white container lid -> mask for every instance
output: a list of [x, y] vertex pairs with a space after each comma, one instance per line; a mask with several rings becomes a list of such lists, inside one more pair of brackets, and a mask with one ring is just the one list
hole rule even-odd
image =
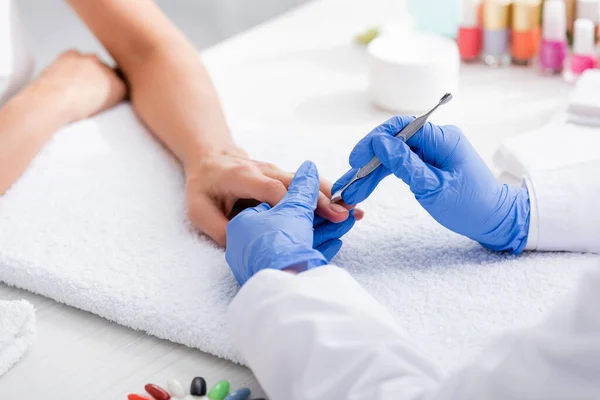
[[425, 33], [418, 33], [401, 37], [383, 35], [375, 39], [369, 44], [368, 51], [370, 57], [369, 64], [369, 92], [372, 102], [383, 109], [399, 113], [417, 113], [428, 110], [436, 104], [444, 93], [449, 92], [455, 93], [458, 87], [460, 58], [456, 42], [447, 38], [433, 34]]
[[591, 55], [595, 54], [595, 25], [591, 20], [587, 19], [576, 19], [574, 26], [574, 33], [573, 52], [574, 54]]
[[543, 19], [543, 38], [547, 40], [556, 41], [561, 41], [566, 40], [566, 9], [564, 1], [560, 0], [547, 0], [544, 2]]
[[577, 0], [577, 19], [587, 19], [591, 20], [594, 24], [598, 24], [600, 16], [600, 1], [596, 0]]

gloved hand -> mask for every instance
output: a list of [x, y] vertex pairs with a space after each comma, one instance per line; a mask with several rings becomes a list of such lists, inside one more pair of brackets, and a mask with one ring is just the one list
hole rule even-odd
[[384, 178], [392, 173], [407, 183], [421, 205], [440, 223], [448, 229], [477, 241], [488, 248], [500, 251], [507, 250], [516, 254], [522, 252], [526, 245], [529, 227], [530, 213], [529, 195], [526, 189], [500, 184], [461, 131], [456, 126], [437, 126], [428, 122], [406, 143], [400, 139], [393, 137], [414, 119], [414, 117], [393, 117], [372, 131], [356, 145], [350, 156], [351, 169], [333, 185], [332, 192], [336, 191], [348, 182], [359, 168], [367, 164], [374, 155], [383, 163], [371, 175], [352, 184], [343, 194], [343, 200], [348, 204], [358, 204], [367, 198]]
[[319, 216], [315, 216], [314, 223], [314, 233], [313, 248], [321, 252], [328, 262], [332, 260], [342, 247], [342, 242], [340, 238], [350, 231], [353, 227], [356, 221], [354, 208], [349, 211], [349, 216], [345, 221], [338, 223], [334, 223]]
[[347, 221], [339, 224], [334, 224], [319, 218], [313, 234], [314, 213], [319, 195], [319, 179], [316, 167], [312, 162], [305, 162], [297, 171], [284, 198], [272, 209], [266, 202], [242, 212], [229, 223], [227, 229], [227, 240], [226, 259], [238, 282], [242, 285], [259, 270], [271, 268], [281, 270], [292, 266], [296, 270], [306, 270], [327, 264], [329, 259], [335, 255], [341, 246], [340, 236], [350, 230], [355, 220], [352, 212]]

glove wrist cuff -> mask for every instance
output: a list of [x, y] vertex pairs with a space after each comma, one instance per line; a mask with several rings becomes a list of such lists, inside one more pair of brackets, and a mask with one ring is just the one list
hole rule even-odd
[[312, 248], [299, 247], [297, 248], [287, 248], [285, 252], [279, 252], [275, 251], [270, 253], [264, 257], [257, 259], [252, 267], [255, 273], [263, 269], [274, 269], [281, 270], [295, 266], [301, 266], [305, 270], [311, 269], [328, 264], [326, 258], [318, 251]]
[[499, 238], [506, 238], [502, 243], [484, 242], [479, 242], [485, 247], [497, 251], [508, 251], [514, 254], [519, 254], [524, 251], [528, 240], [531, 215], [531, 208], [529, 194], [526, 188], [512, 187], [505, 185], [510, 194], [508, 196], [511, 200], [508, 205], [508, 211], [503, 221], [494, 231], [492, 236]]

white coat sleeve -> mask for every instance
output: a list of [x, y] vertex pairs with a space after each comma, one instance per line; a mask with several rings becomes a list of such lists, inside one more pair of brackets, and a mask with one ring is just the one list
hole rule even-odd
[[600, 160], [554, 170], [531, 172], [525, 181], [530, 197], [531, 212], [529, 233], [526, 250], [588, 252], [600, 253], [600, 196]]
[[442, 375], [434, 362], [412, 342], [383, 306], [373, 298], [343, 269], [333, 266], [325, 266], [296, 275], [274, 270], [263, 270], [250, 279], [241, 289], [230, 305], [228, 315], [228, 323], [231, 339], [253, 371], [271, 400], [364, 400], [395, 399], [412, 400], [423, 399], [425, 394], [439, 385]]
[[386, 310], [369, 295], [343, 270], [333, 266], [325, 266], [298, 275], [272, 270], [263, 270], [248, 281], [230, 305], [228, 322], [231, 338], [265, 390], [271, 400], [441, 400], [572, 399], [599, 399], [600, 387], [600, 317], [596, 309], [600, 301], [600, 268], [585, 279], [574, 295], [540, 325], [529, 330], [501, 338], [484, 351], [481, 357], [449, 377], [445, 376], [428, 355], [413, 342]]

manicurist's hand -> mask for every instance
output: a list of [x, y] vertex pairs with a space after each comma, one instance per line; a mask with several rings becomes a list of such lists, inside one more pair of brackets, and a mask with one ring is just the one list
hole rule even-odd
[[[240, 206], [254, 205], [264, 203], [274, 206], [284, 198], [294, 175], [284, 171], [274, 165], [250, 159], [244, 151], [236, 147], [230, 147], [229, 150], [203, 156], [186, 166], [188, 211], [192, 222], [195, 227], [212, 238], [221, 245], [231, 244], [226, 240], [226, 228], [231, 216], [240, 210], [234, 209]], [[348, 206], [330, 203], [331, 184], [323, 179], [316, 179], [317, 191], [315, 195], [317, 209], [316, 213], [321, 217], [316, 220], [317, 225], [323, 229], [327, 226], [330, 231], [342, 229], [338, 223], [349, 220], [353, 223], [355, 218], [362, 219], [362, 211], [357, 210], [351, 214]], [[338, 253], [331, 248], [327, 254]]]
[[409, 185], [419, 203], [440, 223], [449, 229], [479, 242], [490, 249], [519, 253], [525, 248], [528, 234], [530, 213], [529, 196], [526, 189], [503, 184], [499, 182], [460, 130], [454, 126], [437, 126], [427, 122], [407, 143], [393, 136], [412, 121], [415, 117], [394, 117], [376, 128], [358, 143], [350, 155], [351, 170], [334, 184], [333, 191], [340, 188], [351, 179], [357, 169], [365, 165], [375, 156], [383, 163], [374, 173], [350, 186], [343, 194], [343, 200], [348, 204], [357, 204], [366, 199], [383, 179], [392, 173]]
[[[281, 270], [291, 268], [297, 271], [306, 270], [327, 264], [328, 260], [324, 254], [339, 250], [339, 237], [353, 226], [354, 219], [353, 215], [345, 223], [334, 226], [327, 223], [316, 230], [317, 234], [313, 233], [314, 215], [319, 195], [319, 179], [316, 166], [311, 162], [305, 162], [298, 170], [289, 186], [289, 190], [282, 200], [273, 207], [266, 203], [247, 209], [234, 218], [227, 227], [227, 242], [226, 259], [233, 273], [241, 285], [261, 269], [276, 269]], [[312, 246], [324, 249], [323, 253]]]

